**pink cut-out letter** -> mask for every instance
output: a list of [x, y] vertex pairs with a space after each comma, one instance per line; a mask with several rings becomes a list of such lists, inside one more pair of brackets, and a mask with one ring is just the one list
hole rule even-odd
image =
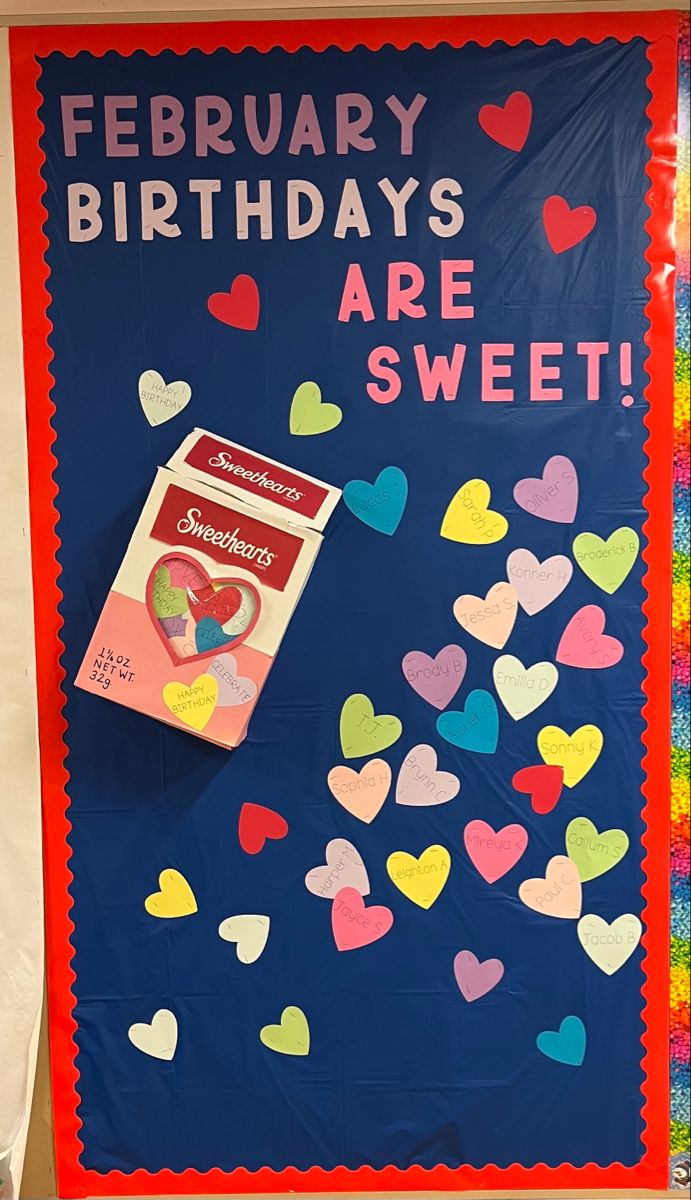
[[[427, 315], [424, 305], [413, 303], [424, 289], [424, 274], [421, 268], [416, 264], [408, 262], [389, 263], [388, 272], [388, 287], [387, 320], [396, 321], [403, 315], [415, 318], [423, 318]], [[404, 278], [409, 281], [406, 287], [402, 286]]]
[[347, 323], [353, 313], [359, 313], [365, 322], [374, 320], [375, 315], [361, 266], [356, 263], [351, 263], [348, 268], [338, 315], [338, 320]]
[[456, 279], [456, 274], [460, 272], [467, 274], [473, 272], [475, 263], [471, 260], [442, 260], [440, 265], [441, 271], [441, 319], [468, 319], [474, 317], [474, 306], [454, 306], [454, 297], [458, 295], [469, 295], [471, 291], [471, 281]]
[[487, 343], [482, 345], [481, 365], [482, 369], [481, 396], [482, 401], [497, 401], [506, 402], [514, 400], [514, 389], [498, 389], [495, 384], [498, 379], [511, 378], [512, 364], [508, 363], [499, 363], [494, 360], [496, 355], [512, 357], [515, 352], [515, 344], [505, 343]]
[[587, 400], [592, 401], [599, 401], [600, 395], [601, 357], [609, 352], [609, 342], [578, 342], [577, 347], [577, 354], [586, 356], [587, 364]]
[[420, 344], [414, 347], [414, 354], [418, 372], [423, 399], [428, 402], [436, 400], [440, 386], [445, 401], [456, 400], [466, 353], [466, 345], [455, 344], [451, 362], [444, 356], [435, 356], [430, 366], [425, 345]]
[[401, 384], [399, 375], [389, 364], [395, 364], [400, 362], [400, 357], [394, 348], [386, 346], [379, 346], [372, 350], [368, 359], [368, 369], [375, 378], [383, 380], [387, 386], [381, 387], [373, 383], [367, 383], [367, 393], [374, 402], [381, 404], [387, 404], [396, 400], [401, 392]]
[[563, 343], [531, 343], [530, 350], [530, 395], [532, 401], [557, 401], [563, 399], [563, 390], [559, 388], [548, 388], [544, 386], [547, 380], [558, 380], [560, 376], [560, 367], [553, 365], [545, 365], [544, 356], [559, 356], [563, 354]]

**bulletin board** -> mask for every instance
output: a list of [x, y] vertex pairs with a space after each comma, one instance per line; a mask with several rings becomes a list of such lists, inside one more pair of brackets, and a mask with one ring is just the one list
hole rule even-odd
[[[59, 1185], [62, 1196], [229, 1192], [665, 1186], [668, 1167], [669, 765], [673, 382], [673, 208], [677, 16], [650, 14], [528, 17], [15, 29], [11, 41], [26, 377], [48, 917], [50, 1038]], [[74, 687], [74, 680], [155, 473], [194, 427], [205, 428], [344, 489], [243, 744], [231, 752]]]

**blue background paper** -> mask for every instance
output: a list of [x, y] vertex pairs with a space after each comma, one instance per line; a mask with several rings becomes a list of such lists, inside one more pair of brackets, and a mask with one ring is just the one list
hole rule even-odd
[[[327, 51], [50, 56], [41, 63], [55, 401], [69, 756], [72, 883], [83, 1163], [99, 1171], [299, 1166], [636, 1163], [641, 1154], [641, 950], [611, 979], [586, 959], [572, 922], [540, 917], [517, 901], [517, 886], [564, 849], [564, 829], [575, 815], [628, 831], [632, 848], [615, 870], [584, 886], [584, 910], [608, 918], [641, 910], [641, 561], [613, 598], [599, 591], [579, 572], [555, 604], [531, 619], [521, 612], [507, 649], [527, 663], [553, 657], [566, 620], [585, 602], [603, 605], [609, 631], [626, 645], [623, 662], [604, 672], [562, 670], [558, 687], [544, 707], [517, 724], [500, 708], [500, 748], [490, 757], [459, 752], [435, 734], [436, 713], [408, 687], [399, 665], [406, 651], [461, 643], [470, 662], [455, 708], [473, 688], [491, 688], [492, 651], [460, 630], [451, 612], [454, 599], [506, 578], [506, 554], [523, 545], [541, 557], [568, 552], [575, 533], [642, 525], [647, 90], [644, 42], [599, 44]], [[410, 480], [407, 509], [393, 538], [369, 530], [340, 504], [241, 749], [232, 754], [73, 688], [72, 682], [155, 471], [196, 424], [340, 485], [397, 464]], [[304, 91], [314, 94], [328, 149], [323, 158], [287, 155], [287, 138], [264, 160], [244, 146], [228, 158], [149, 157], [146, 98], [220, 93], [239, 109], [242, 95], [281, 91], [288, 117]], [[400, 716], [404, 735], [384, 756], [396, 772], [411, 746], [428, 740], [463, 783], [458, 798], [432, 810], [397, 807], [392, 794], [371, 827], [359, 823], [337, 804], [325, 786], [328, 770], [342, 760], [337, 731], [341, 704], [353, 691], [369, 694], [377, 711]], [[368, 865], [372, 901], [394, 909], [394, 929], [374, 946], [343, 955], [334, 948], [328, 903], [307, 893], [303, 877], [337, 836], [351, 838]], [[536, 734], [546, 723], [572, 730], [590, 721], [604, 729], [605, 749], [591, 773], [542, 818], [510, 786], [517, 768], [537, 761]], [[67, 183], [86, 179], [108, 193], [114, 178], [129, 183], [131, 240], [116, 245], [110, 228], [88, 245], [67, 242], [65, 198]], [[516, 508], [512, 486], [562, 452], [578, 466], [582, 499], [573, 528], [541, 521]], [[493, 507], [509, 517], [509, 535], [491, 547], [468, 547], [439, 538], [443, 511], [460, 484], [474, 476], [490, 482]], [[490, 888], [472, 868], [461, 843], [464, 825], [478, 817], [498, 827], [518, 820], [529, 829], [529, 846], [518, 866]], [[430, 911], [416, 908], [387, 879], [385, 860], [395, 849], [418, 853], [437, 842], [452, 853], [450, 881]], [[467, 341], [468, 357], [457, 402], [423, 404], [412, 364], [412, 345], [425, 341], [431, 357]], [[517, 156], [488, 139], [477, 125], [477, 109], [518, 89], [530, 93], [535, 117], [526, 149]], [[597, 228], [583, 244], [559, 257], [550, 252], [541, 225], [542, 203], [552, 192], [597, 209]], [[142, 243], [137, 235], [136, 184], [159, 177], [177, 186], [182, 237]], [[334, 151], [334, 95], [364, 89], [374, 102], [376, 152], [337, 157]], [[633, 342], [634, 376], [630, 390], [608, 369], [600, 403], [587, 403], [576, 341]], [[426, 321], [384, 320], [386, 263], [404, 258], [421, 263], [428, 277]], [[98, 114], [104, 93], [140, 97], [140, 157], [106, 161]], [[274, 240], [235, 242], [233, 179], [273, 179]], [[255, 334], [223, 327], [207, 313], [206, 299], [243, 271], [257, 278], [263, 302]], [[193, 400], [179, 418], [150, 430], [137, 400], [137, 377], [148, 368], [191, 383]], [[290, 437], [287, 418], [294, 389], [312, 379], [345, 413], [338, 429], [315, 438]], [[515, 341], [515, 404], [481, 404], [477, 349], [481, 341]], [[439, 259], [474, 258], [474, 322], [441, 322], [437, 304]], [[289, 244], [284, 231], [287, 178], [310, 178], [326, 196], [326, 219], [318, 235]], [[564, 341], [563, 402], [531, 405], [526, 388], [529, 341]], [[198, 914], [172, 923], [148, 917], [143, 904], [165, 866], [181, 870], [197, 894]], [[216, 932], [221, 919], [240, 911], [270, 914], [271, 937], [259, 962], [245, 967]], [[248, 800], [274, 807], [290, 822], [288, 837], [250, 858], [236, 840], [239, 808]], [[143, 1056], [128, 1042], [127, 1029], [163, 1006], [175, 1011], [181, 1034], [171, 1064]], [[453, 956], [462, 949], [504, 960], [506, 977], [487, 997], [468, 1005], [453, 980]], [[308, 1015], [313, 1045], [307, 1058], [279, 1057], [260, 1045], [259, 1029], [295, 1004]], [[466, 220], [457, 238], [435, 239], [427, 226], [429, 185], [443, 175], [461, 180]], [[534, 1039], [570, 1013], [581, 1016], [589, 1034], [585, 1062], [579, 1070], [544, 1059]], [[365, 391], [367, 353], [383, 342], [401, 354], [402, 396], [388, 407], [372, 404]], [[74, 160], [62, 158], [59, 96], [95, 94], [95, 132]], [[359, 180], [373, 232], [369, 239], [331, 236], [343, 179]], [[335, 321], [349, 262], [362, 263], [378, 315], [373, 323]], [[408, 103], [417, 91], [427, 94], [411, 158], [400, 158], [396, 125], [383, 103], [392, 92]], [[410, 174], [422, 181], [408, 208], [408, 237], [394, 239], [389, 206], [375, 185], [385, 175], [400, 187]], [[186, 182], [201, 176], [222, 178], [214, 241], [200, 241], [198, 210]], [[619, 405], [625, 389], [636, 397], [630, 410]]]

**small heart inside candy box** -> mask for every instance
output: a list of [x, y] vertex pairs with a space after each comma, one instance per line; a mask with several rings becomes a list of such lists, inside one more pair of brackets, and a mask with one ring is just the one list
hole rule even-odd
[[227, 577], [211, 578], [202, 565], [189, 555], [174, 553], [163, 557], [154, 565], [147, 582], [146, 603], [153, 624], [173, 662], [178, 663], [203, 659], [244, 641], [255, 626], [259, 616], [261, 600], [257, 589], [248, 581]]

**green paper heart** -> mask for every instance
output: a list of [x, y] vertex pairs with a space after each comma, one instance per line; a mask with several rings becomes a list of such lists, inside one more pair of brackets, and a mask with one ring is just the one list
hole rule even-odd
[[611, 595], [620, 587], [633, 567], [639, 552], [640, 541], [637, 532], [629, 527], [620, 527], [612, 533], [606, 541], [594, 533], [587, 532], [578, 535], [573, 541], [573, 550], [577, 563], [589, 579], [604, 591]]
[[343, 753], [346, 758], [354, 758], [377, 753], [392, 745], [402, 735], [402, 723], [397, 717], [389, 715], [375, 716], [373, 706], [369, 698], [363, 694], [353, 694], [344, 702], [340, 719], [340, 736]]
[[161, 566], [156, 573], [152, 587], [152, 604], [155, 615], [159, 618], [166, 618], [174, 616], [179, 616], [186, 612], [189, 604], [185, 589], [170, 586], [170, 572], [165, 566]]
[[305, 1056], [309, 1053], [310, 1041], [309, 1026], [305, 1015], [299, 1007], [290, 1006], [283, 1009], [280, 1024], [272, 1024], [264, 1026], [260, 1032], [260, 1040], [268, 1048], [281, 1054]]
[[629, 848], [629, 838], [625, 831], [618, 829], [611, 829], [600, 833], [592, 822], [583, 816], [572, 820], [567, 826], [565, 837], [566, 852], [577, 868], [582, 882], [590, 881], [608, 872], [622, 860]]
[[339, 406], [332, 403], [322, 402], [320, 386], [313, 382], [304, 382], [296, 389], [291, 405], [289, 427], [292, 435], [313, 435], [327, 432], [335, 428], [340, 424], [343, 414]]

